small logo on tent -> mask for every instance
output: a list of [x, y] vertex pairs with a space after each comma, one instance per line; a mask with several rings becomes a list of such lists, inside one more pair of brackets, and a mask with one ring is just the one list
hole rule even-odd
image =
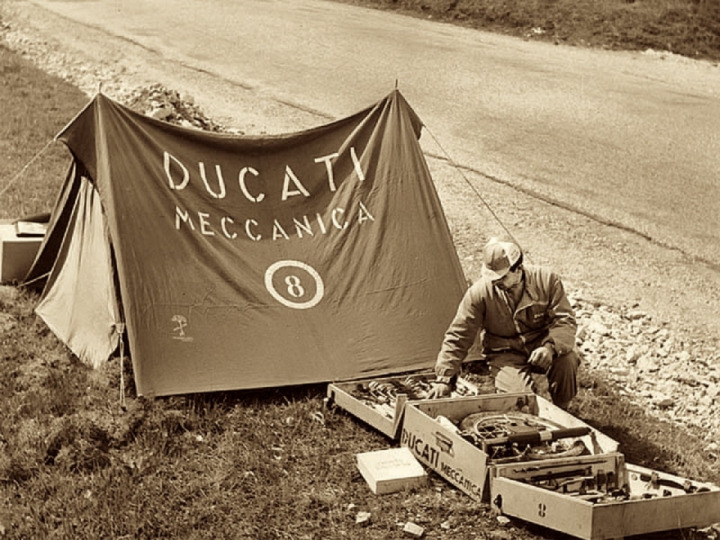
[[186, 335], [185, 329], [188, 325], [188, 322], [185, 316], [175, 314], [172, 318], [171, 321], [176, 324], [172, 330], [174, 334], [173, 339], [189, 342], [193, 341], [194, 338]]

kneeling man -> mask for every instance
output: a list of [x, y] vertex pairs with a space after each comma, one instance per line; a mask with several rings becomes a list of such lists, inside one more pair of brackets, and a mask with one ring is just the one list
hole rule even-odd
[[436, 380], [429, 397], [435, 398], [449, 395], [460, 372], [462, 364], [478, 333], [482, 331], [483, 353], [487, 360], [497, 389], [503, 392], [536, 391], [531, 372], [546, 373], [550, 394], [554, 404], [565, 410], [577, 392], [577, 372], [580, 359], [575, 351], [576, 323], [575, 316], [559, 276], [549, 269], [523, 264], [523, 251], [514, 243], [491, 239], [484, 248], [482, 277], [467, 290], [445, 335], [435, 366]]

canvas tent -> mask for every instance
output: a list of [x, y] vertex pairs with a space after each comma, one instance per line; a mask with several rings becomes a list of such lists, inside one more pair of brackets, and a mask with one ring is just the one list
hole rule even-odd
[[52, 215], [48, 232], [26, 281], [46, 283], [36, 312], [80, 359], [94, 365], [106, 361], [116, 348], [121, 335], [126, 336], [138, 394], [148, 396], [282, 386], [375, 376], [432, 367], [444, 332], [467, 285], [419, 141], [423, 124], [398, 90], [354, 115], [313, 129], [278, 136], [240, 136], [205, 132], [168, 124], [134, 112], [99, 93], [58, 136], [72, 153], [72, 164]]

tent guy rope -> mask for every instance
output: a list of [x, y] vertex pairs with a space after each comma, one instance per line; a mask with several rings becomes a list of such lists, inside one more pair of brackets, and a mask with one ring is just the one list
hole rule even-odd
[[508, 235], [510, 239], [518, 245], [520, 244], [512, 233], [499, 217], [489, 204], [483, 197], [476, 187], [469, 180], [462, 170], [445, 149], [433, 132], [427, 125], [422, 126], [426, 129], [448, 161], [458, 172], [476, 196], [483, 204], [493, 217]]
[[46, 145], [27, 162], [21, 170], [17, 173], [13, 177], [9, 182], [0, 192], [0, 197], [2, 197], [15, 183], [24, 173], [47, 149], [50, 145], [54, 143], [56, 139], [54, 138], [49, 140]]
[[[0, 190], [0, 199], [10, 189], [25, 172], [51, 145], [57, 141], [59, 136], [71, 125], [75, 122], [80, 115], [89, 107], [94, 98], [89, 101], [87, 105], [82, 109], [51, 139], [46, 143], [44, 147], [33, 156], [23, 167], [18, 173], [16, 173], [6, 186]], [[98, 90], [98, 94], [101, 93], [101, 84]]]

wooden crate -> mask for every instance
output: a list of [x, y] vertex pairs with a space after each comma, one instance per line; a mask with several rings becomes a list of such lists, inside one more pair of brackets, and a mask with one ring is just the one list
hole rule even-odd
[[[393, 440], [398, 440], [403, 421], [406, 404], [417, 400], [408, 399], [407, 395], [400, 394], [395, 402], [383, 407], [374, 407], [358, 397], [358, 389], [371, 382], [384, 383], [388, 382], [401, 381], [411, 376], [421, 376], [430, 381], [435, 380], [434, 372], [427, 371], [391, 376], [332, 383], [328, 385], [327, 394], [327, 401], [345, 410], [351, 414], [379, 431]], [[458, 384], [467, 392], [477, 394], [482, 393], [483, 389], [461, 377]], [[457, 392], [453, 395], [458, 396]]]
[[0, 223], [0, 283], [9, 283], [22, 281], [26, 276], [34, 260], [43, 239], [42, 236], [18, 236], [14, 223]]
[[[401, 445], [408, 447], [418, 460], [474, 499], [490, 503], [499, 512], [573, 536], [589, 540], [617, 539], [640, 534], [707, 526], [720, 521], [720, 488], [712, 484], [698, 482], [626, 463], [617, 442], [539, 396], [524, 394], [498, 394], [459, 399], [447, 399], [407, 403], [400, 439]], [[484, 450], [466, 439], [456, 427], [458, 420], [477, 412], [516, 412], [521, 406], [525, 412], [567, 428], [589, 427], [589, 433], [580, 438], [589, 452], [585, 455], [537, 460], [508, 461], [495, 460]], [[593, 488], [587, 490], [584, 483], [589, 481]]]
[[580, 438], [590, 452], [590, 455], [539, 461], [527, 461], [511, 464], [511, 468], [522, 468], [529, 472], [536, 467], [545, 466], [552, 461], [558, 466], [593, 467], [618, 470], [622, 468], [623, 456], [617, 452], [618, 443], [543, 398], [532, 393], [498, 394], [459, 398], [446, 398], [435, 400], [413, 402], [406, 405], [405, 417], [400, 436], [400, 444], [409, 448], [422, 464], [427, 466], [474, 499], [488, 502], [490, 498], [489, 480], [496, 472], [497, 465], [487, 453], [461, 435], [453, 423], [473, 413], [484, 412], [504, 413], [522, 409], [531, 414], [568, 428], [585, 428], [589, 433]]
[[720, 521], [720, 488], [711, 484], [690, 481], [673, 475], [658, 472], [627, 463], [624, 472], [629, 486], [629, 499], [591, 502], [576, 494], [563, 494], [530, 484], [526, 481], [504, 475], [507, 471], [499, 470], [492, 480], [491, 490], [494, 507], [506, 515], [520, 518], [580, 538], [590, 540], [616, 539], [642, 534], [707, 526]]

